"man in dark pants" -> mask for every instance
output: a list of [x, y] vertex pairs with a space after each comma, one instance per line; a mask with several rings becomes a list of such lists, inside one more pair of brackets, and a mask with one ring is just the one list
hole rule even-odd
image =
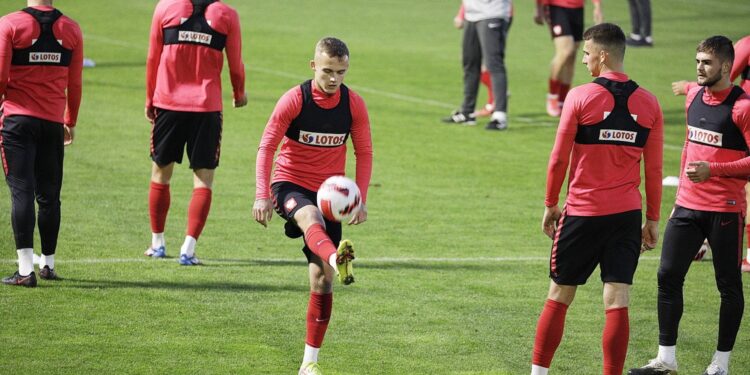
[[742, 255], [744, 216], [746, 204], [744, 187], [750, 174], [750, 159], [747, 146], [750, 142], [750, 96], [730, 81], [734, 52], [731, 40], [722, 36], [714, 36], [703, 41], [698, 45], [696, 57], [698, 85], [689, 90], [686, 98], [687, 120], [687, 138], [682, 152], [681, 169], [685, 171], [680, 177], [676, 203], [666, 227], [658, 276], [658, 301], [659, 345], [657, 357], [643, 367], [629, 370], [629, 375], [677, 374], [677, 363], [675, 353], [679, 323], [683, 312], [683, 286], [685, 277], [695, 255], [706, 237], [712, 249], [716, 283], [721, 295], [717, 346], [711, 362], [703, 375], [726, 375], [729, 371], [729, 359], [742, 319], [744, 304], [740, 266]]
[[60, 224], [60, 196], [63, 174], [64, 145], [72, 143], [81, 98], [83, 47], [81, 30], [77, 24], [52, 6], [52, 0], [27, 0], [27, 8], [7, 15], [0, 20], [0, 95], [3, 109], [0, 118], [0, 153], [4, 174], [11, 193], [12, 205], [11, 217], [18, 257], [18, 271], [2, 280], [4, 284], [35, 287], [37, 282], [33, 264], [33, 240], [35, 225], [34, 199], [38, 205], [38, 223], [41, 242], [40, 278], [53, 280], [58, 278], [54, 261]]
[[630, 46], [638, 47], [642, 46], [651, 47], [653, 46], [653, 40], [651, 34], [652, 19], [651, 12], [651, 5], [650, 0], [628, 0], [631, 20], [632, 30], [631, 34], [627, 39], [627, 44]]
[[504, 61], [506, 40], [511, 21], [512, 5], [511, 0], [491, 0], [487, 1], [471, 0], [464, 0], [464, 32], [462, 49], [463, 53], [464, 89], [464, 99], [460, 109], [442, 120], [445, 122], [466, 125], [476, 125], [476, 119], [474, 115], [480, 81], [481, 67], [483, 60], [491, 76], [492, 88], [495, 98], [495, 107], [490, 120], [486, 127], [487, 130], [504, 130], [508, 128], [507, 117], [507, 77]]

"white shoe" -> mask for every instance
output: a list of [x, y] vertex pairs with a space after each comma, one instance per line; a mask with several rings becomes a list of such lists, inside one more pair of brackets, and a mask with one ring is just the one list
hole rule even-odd
[[648, 364], [642, 367], [630, 369], [628, 372], [628, 375], [677, 375], [677, 364], [669, 364], [662, 361], [657, 358], [653, 358], [655, 359], [650, 360]]
[[716, 363], [712, 362], [707, 368], [703, 375], [727, 375], [729, 374], [728, 370], [726, 370]]

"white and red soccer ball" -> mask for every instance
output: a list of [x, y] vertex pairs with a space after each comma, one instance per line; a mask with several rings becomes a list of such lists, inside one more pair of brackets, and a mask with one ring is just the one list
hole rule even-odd
[[317, 194], [317, 205], [324, 217], [328, 220], [338, 222], [348, 222], [360, 210], [362, 201], [360, 191], [358, 187], [354, 181], [344, 176], [332, 176], [323, 182], [319, 188]]

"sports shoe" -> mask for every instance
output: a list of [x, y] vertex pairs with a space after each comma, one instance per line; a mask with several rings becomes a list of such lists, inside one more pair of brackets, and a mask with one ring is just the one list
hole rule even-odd
[[485, 129], [488, 130], [500, 131], [505, 130], [508, 128], [507, 120], [501, 120], [493, 119], [486, 125]]
[[2, 279], [3, 284], [10, 285], [22, 286], [27, 287], [37, 287], [37, 280], [34, 272], [32, 271], [29, 275], [25, 276], [21, 276], [17, 270], [12, 276], [8, 277]]
[[47, 280], [60, 280], [60, 278], [54, 270], [55, 269], [48, 268], [50, 267], [46, 265], [40, 270], [39, 274], [40, 278]]
[[676, 365], [671, 365], [666, 363], [662, 361], [657, 358], [653, 358], [655, 359], [650, 360], [648, 364], [640, 368], [633, 368], [628, 371], [628, 375], [677, 375], [677, 370]]
[[354, 282], [352, 262], [355, 259], [354, 254], [353, 244], [349, 239], [345, 239], [340, 242], [337, 252], [337, 268], [339, 281], [345, 285], [348, 285]]
[[555, 117], [559, 117], [561, 114], [561, 103], [559, 100], [558, 95], [554, 94], [547, 94], [546, 105], [546, 110], [549, 116]]
[[724, 369], [720, 366], [714, 362], [712, 362], [707, 368], [703, 375], [728, 375], [728, 371]]
[[179, 263], [180, 265], [191, 266], [202, 265], [203, 263], [194, 255], [190, 257], [189, 258], [187, 254], [181, 254], [179, 259]]
[[306, 363], [303, 363], [301, 367], [300, 368], [298, 375], [321, 375], [323, 374], [317, 362], [310, 362]]
[[470, 126], [476, 125], [476, 118], [473, 113], [463, 113], [457, 110], [448, 117], [443, 118], [441, 122], [452, 124], [457, 124], [461, 125]]
[[701, 261], [705, 259], [709, 259], [705, 256], [710, 252], [711, 249], [710, 246], [707, 241], [708, 240], [704, 240], [704, 242], [696, 254], [693, 259], [693, 261]]
[[741, 265], [741, 271], [744, 272], [750, 272], [750, 263], [747, 259], [743, 259]]
[[626, 43], [628, 46], [635, 47], [653, 47], [653, 42], [649, 41], [644, 38], [638, 39], [633, 39], [632, 37], [628, 37], [627, 39], [626, 37]]
[[164, 246], [161, 246], [155, 249], [151, 247], [148, 248], [144, 253], [145, 256], [148, 256], [154, 258], [162, 258], [166, 257], [166, 251]]

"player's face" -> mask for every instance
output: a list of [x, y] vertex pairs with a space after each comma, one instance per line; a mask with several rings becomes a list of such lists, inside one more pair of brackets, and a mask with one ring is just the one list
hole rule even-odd
[[329, 94], [334, 94], [343, 82], [345, 75], [348, 71], [349, 63], [348, 57], [331, 57], [324, 52], [317, 51], [314, 58], [311, 62], [311, 67], [314, 72], [314, 79], [319, 89]]
[[697, 79], [697, 83], [702, 86], [711, 87], [721, 80], [722, 76], [722, 65], [716, 56], [705, 52], [698, 52], [696, 55]]
[[604, 51], [596, 44], [591, 40], [585, 40], [583, 48], [583, 56], [582, 63], [585, 65], [592, 76], [597, 77], [600, 75], [602, 63], [604, 58]]

